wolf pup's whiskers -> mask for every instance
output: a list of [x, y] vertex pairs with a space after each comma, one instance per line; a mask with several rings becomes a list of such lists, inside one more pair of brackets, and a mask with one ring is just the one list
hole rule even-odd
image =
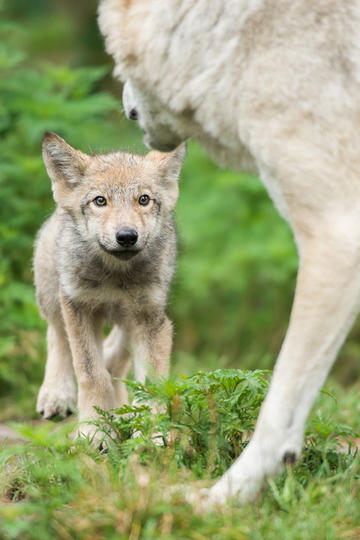
[[[169, 155], [154, 151], [142, 156], [119, 152], [103, 155], [89, 156], [73, 148], [55, 133], [46, 133], [43, 140], [43, 157], [52, 185], [57, 208], [40, 230], [36, 243], [34, 265], [37, 300], [41, 313], [48, 323], [48, 354], [44, 380], [37, 399], [37, 410], [45, 418], [67, 414], [74, 409], [76, 400], [75, 374], [77, 379], [80, 434], [92, 438], [96, 435], [96, 426], [82, 422], [97, 419], [95, 405], [105, 410], [120, 406], [128, 400], [123, 383], [113, 378], [125, 378], [133, 356], [135, 378], [143, 382], [149, 370], [156, 376], [167, 376], [172, 342], [172, 326], [165, 312], [169, 285], [173, 274], [176, 254], [176, 238], [172, 212], [178, 196], [178, 179], [186, 148], [182, 144]], [[103, 343], [103, 322], [115, 325], [110, 334]]]

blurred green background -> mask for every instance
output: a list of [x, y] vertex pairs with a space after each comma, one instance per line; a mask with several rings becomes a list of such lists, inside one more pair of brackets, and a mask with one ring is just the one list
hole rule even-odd
[[[32, 248], [37, 229], [54, 208], [50, 186], [41, 158], [41, 140], [44, 130], [56, 131], [81, 150], [109, 151], [117, 148], [144, 153], [141, 134], [136, 125], [127, 121], [122, 111], [120, 84], [111, 78], [112, 60], [106, 55], [96, 22], [96, 0], [31, 0], [10, 1], [0, 4], [0, 254], [0, 419], [33, 416], [37, 391], [42, 378], [45, 359], [45, 324], [39, 317], [34, 299], [32, 267]], [[223, 367], [268, 368], [272, 366], [286, 330], [295, 282], [297, 256], [289, 228], [278, 215], [258, 179], [247, 175], [219, 169], [195, 143], [191, 143], [182, 175], [181, 194], [177, 209], [179, 240], [178, 267], [169, 302], [169, 312], [175, 326], [173, 371], [187, 374], [199, 369]], [[358, 362], [360, 337], [354, 329], [341, 354], [343, 361], [334, 370], [335, 376], [344, 384], [350, 383], [359, 372]]]

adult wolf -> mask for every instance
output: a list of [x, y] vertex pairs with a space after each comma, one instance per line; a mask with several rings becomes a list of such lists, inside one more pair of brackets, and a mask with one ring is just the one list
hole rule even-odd
[[[73, 148], [55, 133], [46, 133], [43, 143], [43, 156], [51, 180], [57, 208], [41, 229], [36, 244], [34, 264], [37, 299], [42, 314], [48, 323], [48, 355], [44, 381], [38, 396], [37, 409], [46, 419], [58, 414], [64, 415], [74, 407], [76, 396], [73, 367], [78, 381], [78, 403], [80, 422], [97, 418], [94, 404], [105, 410], [123, 405], [125, 398], [123, 385], [111, 377], [123, 378], [129, 369], [129, 346], [134, 358], [135, 377], [144, 383], [148, 368], [158, 375], [167, 376], [172, 340], [172, 325], [165, 313], [168, 287], [173, 273], [176, 250], [176, 240], [172, 214], [178, 195], [177, 181], [185, 151], [184, 144], [169, 155], [154, 151], [144, 157], [120, 152], [103, 155], [89, 156]], [[80, 426], [80, 434], [99, 438], [94, 425], [84, 424]], [[102, 321], [116, 325], [102, 346]]]
[[300, 261], [295, 296], [288, 330], [276, 364], [268, 395], [263, 405], [251, 442], [237, 461], [209, 491], [210, 500], [220, 502], [237, 493], [244, 501], [256, 493], [263, 479], [281, 469], [282, 463], [294, 461], [301, 451], [305, 422], [312, 404], [359, 309], [360, 293], [360, 0], [312, 0], [196, 0], [100, 0], [99, 21], [108, 52], [115, 58], [115, 73], [124, 83], [124, 103], [127, 116], [138, 120], [145, 133], [145, 142], [154, 148], [169, 150], [188, 137], [196, 137], [219, 162], [240, 169], [251, 162], [258, 172], [276, 206], [293, 230]]

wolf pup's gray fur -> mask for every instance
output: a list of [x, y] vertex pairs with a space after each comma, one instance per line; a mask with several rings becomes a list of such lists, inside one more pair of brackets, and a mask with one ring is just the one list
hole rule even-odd
[[100, 0], [99, 21], [108, 51], [115, 59], [115, 73], [124, 83], [124, 108], [128, 118], [137, 119], [144, 132], [146, 144], [159, 150], [170, 150], [189, 137], [196, 137], [218, 161], [236, 168], [252, 167], [257, 170], [276, 206], [292, 228], [299, 253], [300, 266], [289, 328], [276, 364], [272, 381], [251, 441], [239, 458], [209, 492], [209, 503], [221, 503], [236, 493], [244, 501], [256, 494], [263, 480], [300, 455], [308, 413], [360, 308], [360, 0]]
[[[48, 322], [48, 355], [44, 380], [38, 396], [37, 411], [47, 418], [57, 415], [65, 415], [74, 408], [76, 399], [75, 373], [78, 385], [78, 408], [80, 422], [96, 418], [95, 405], [105, 410], [119, 406], [126, 401], [126, 392], [123, 384], [112, 379], [124, 377], [129, 369], [130, 352], [134, 361], [135, 378], [143, 382], [148, 369], [158, 376], [167, 376], [172, 342], [172, 325], [165, 313], [168, 289], [173, 274], [176, 252], [176, 238], [172, 213], [178, 196], [178, 178], [185, 153], [184, 144], [168, 155], [153, 151], [144, 157], [120, 152], [103, 155], [89, 156], [73, 148], [55, 133], [46, 133], [43, 142], [43, 158], [52, 183], [54, 198], [57, 204], [56, 210], [43, 226], [37, 238], [34, 261], [37, 300], [41, 313]], [[97, 434], [94, 425], [80, 424], [80, 434], [93, 438]], [[102, 326], [104, 321], [116, 325], [103, 344]]]

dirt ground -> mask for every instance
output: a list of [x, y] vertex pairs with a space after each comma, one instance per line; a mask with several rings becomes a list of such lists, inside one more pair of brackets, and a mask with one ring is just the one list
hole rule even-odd
[[6, 424], [0, 423], [0, 447], [6, 446], [23, 442], [26, 442], [26, 439], [21, 436], [21, 435], [12, 428]]

